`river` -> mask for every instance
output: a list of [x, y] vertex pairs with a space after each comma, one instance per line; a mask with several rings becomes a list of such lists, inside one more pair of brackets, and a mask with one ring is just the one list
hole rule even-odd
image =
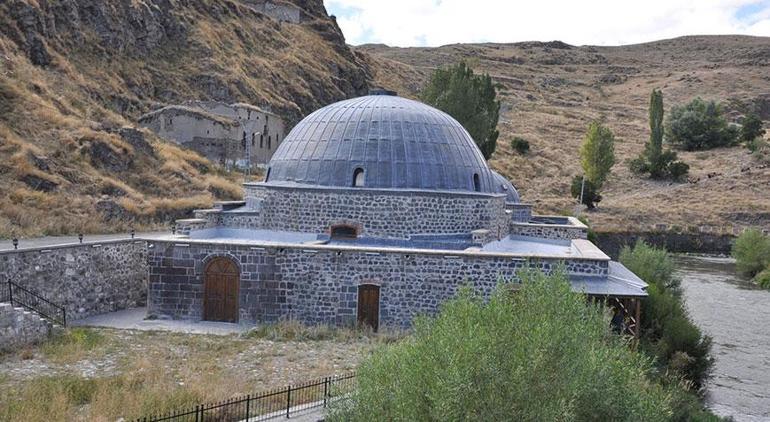
[[702, 330], [713, 338], [713, 354], [716, 360], [712, 378], [708, 384], [707, 406], [720, 416], [731, 416], [737, 421], [770, 421], [770, 291], [759, 289], [736, 274], [734, 261], [728, 258], [679, 255], [676, 258], [688, 309], [692, 318]]

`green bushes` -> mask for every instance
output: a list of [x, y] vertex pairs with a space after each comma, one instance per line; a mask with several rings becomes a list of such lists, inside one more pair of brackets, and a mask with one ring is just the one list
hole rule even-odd
[[736, 260], [736, 266], [738, 271], [742, 274], [748, 277], [754, 277], [755, 282], [765, 288], [770, 288], [770, 255], [770, 236], [764, 234], [756, 229], [747, 229], [734, 242], [732, 248], [732, 255]]
[[700, 98], [696, 98], [684, 106], [673, 106], [666, 124], [665, 131], [668, 142], [677, 147], [689, 151], [704, 150], [719, 147], [732, 145], [738, 136], [738, 129], [727, 122], [721, 105], [713, 101], [705, 101]]
[[588, 180], [584, 181], [582, 176], [576, 176], [572, 179], [571, 186], [571, 195], [575, 198], [581, 200], [581, 204], [585, 205], [590, 210], [594, 209], [598, 203], [602, 200], [602, 197], [595, 185]]
[[357, 390], [347, 399], [335, 403], [328, 420], [362, 421], [381, 420], [403, 421], [460, 420], [516, 420], [529, 421], [552, 420], [588, 421], [599, 420], [669, 420], [673, 415], [669, 395], [661, 385], [650, 383], [647, 376], [651, 361], [632, 350], [622, 337], [610, 334], [608, 316], [599, 308], [587, 304], [584, 296], [573, 293], [564, 274], [545, 276], [539, 273], [523, 274], [523, 287], [512, 295], [503, 284], [487, 304], [466, 288], [456, 299], [444, 304], [436, 319], [423, 318], [416, 321], [413, 337], [378, 351], [358, 368]]
[[697, 326], [689, 319], [681, 295], [680, 280], [673, 276], [674, 264], [671, 258], [665, 250], [654, 248], [640, 241], [632, 248], [626, 247], [621, 251], [620, 260], [624, 265], [649, 284], [648, 291], [649, 296], [642, 303], [640, 347], [655, 358], [661, 374], [669, 373], [683, 378], [697, 392], [701, 391], [710, 374], [714, 359], [710, 356], [711, 338], [703, 334]]
[[520, 155], [524, 155], [530, 151], [530, 145], [528, 141], [521, 137], [514, 137], [511, 141], [511, 148], [515, 151], [517, 151]]

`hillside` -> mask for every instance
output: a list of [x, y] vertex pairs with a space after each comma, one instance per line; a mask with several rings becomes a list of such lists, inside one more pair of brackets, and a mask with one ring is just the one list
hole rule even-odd
[[[392, 48], [382, 45], [363, 45], [354, 49], [367, 55], [375, 83], [414, 97], [433, 69], [465, 59], [477, 70], [490, 73], [498, 84], [502, 107], [498, 148], [491, 160], [492, 167], [511, 179], [521, 192], [525, 201], [534, 203], [539, 212], [571, 212], [575, 205], [569, 195], [569, 182], [580, 170], [577, 153], [585, 128], [592, 119], [602, 120], [614, 131], [619, 141], [615, 148], [618, 159], [598, 210], [587, 215], [600, 229], [609, 231], [650, 230], [657, 224], [675, 225], [671, 229], [705, 226], [719, 227], [746, 226], [770, 226], [770, 166], [753, 157], [742, 147], [724, 148], [710, 151], [679, 154], [691, 167], [690, 182], [678, 184], [653, 181], [633, 176], [624, 162], [640, 153], [648, 136], [647, 109], [650, 91], [655, 87], [662, 88], [666, 110], [697, 96], [724, 101], [734, 119], [748, 110], [758, 111], [768, 126], [770, 116], [770, 38], [734, 36], [696, 36], [621, 47], [575, 47], [560, 42], [538, 43], [448, 45], [436, 48]], [[531, 143], [531, 152], [523, 157], [511, 150], [510, 139], [520, 135]]]
[[299, 12], [295, 22], [265, 15], [265, 0], [12, 0], [0, 2], [0, 237], [121, 230], [152, 227], [187, 214], [191, 209], [210, 205], [215, 198], [229, 199], [240, 196], [242, 176], [226, 174], [198, 155], [178, 148], [146, 132], [122, 128], [134, 126], [138, 115], [165, 105], [191, 100], [218, 100], [228, 102], [245, 102], [268, 108], [286, 117], [290, 126], [312, 110], [331, 102], [366, 93], [369, 79], [365, 65], [345, 44], [342, 33], [319, 0], [274, 1], [270, 4]]

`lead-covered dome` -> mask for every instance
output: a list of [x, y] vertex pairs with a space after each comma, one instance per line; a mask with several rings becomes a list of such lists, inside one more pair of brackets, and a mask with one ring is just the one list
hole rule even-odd
[[491, 171], [477, 146], [462, 125], [446, 113], [419, 102], [392, 95], [368, 95], [331, 104], [312, 113], [295, 126], [276, 150], [268, 166], [266, 182], [270, 184], [293, 183], [334, 187], [355, 187], [379, 189], [412, 189], [465, 191], [491, 193], [512, 193], [501, 191], [500, 176]]

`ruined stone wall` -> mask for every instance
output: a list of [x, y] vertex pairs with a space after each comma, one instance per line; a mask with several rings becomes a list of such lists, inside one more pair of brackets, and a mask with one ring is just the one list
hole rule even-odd
[[414, 234], [433, 234], [466, 233], [479, 229], [486, 229], [496, 238], [498, 234], [505, 236], [511, 216], [505, 213], [504, 196], [451, 192], [369, 190], [350, 188], [290, 188], [248, 183], [245, 187], [245, 198], [248, 206], [258, 213], [243, 219], [236, 216], [222, 218], [222, 224], [244, 227], [316, 233], [326, 233], [332, 225], [350, 223], [361, 227], [360, 236], [370, 237], [407, 239]]
[[[377, 252], [315, 247], [260, 248], [243, 245], [208, 244], [195, 242], [181, 243], [154, 241], [149, 248], [150, 282], [149, 313], [159, 316], [197, 320], [202, 318], [203, 302], [203, 275], [206, 263], [214, 256], [227, 256], [235, 260], [241, 271], [239, 302], [241, 323], [250, 323], [294, 318], [309, 324], [323, 323], [339, 325], [353, 324], [356, 318], [358, 285], [374, 283], [380, 286], [380, 324], [406, 326], [419, 314], [435, 314], [439, 304], [453, 297], [461, 286], [467, 283], [488, 296], [500, 280], [517, 281], [517, 271], [529, 265], [551, 272], [562, 261], [546, 258], [532, 261], [504, 256], [471, 256], [460, 253], [452, 255], [381, 250]], [[574, 275], [607, 275], [609, 262], [605, 260], [572, 259], [564, 263], [568, 272]]]
[[78, 319], [97, 314], [144, 305], [146, 298], [147, 262], [146, 243], [142, 241], [123, 240], [98, 243], [89, 243], [18, 250], [0, 251], [0, 280], [4, 281], [9, 280], [41, 294], [66, 308], [68, 320]]

